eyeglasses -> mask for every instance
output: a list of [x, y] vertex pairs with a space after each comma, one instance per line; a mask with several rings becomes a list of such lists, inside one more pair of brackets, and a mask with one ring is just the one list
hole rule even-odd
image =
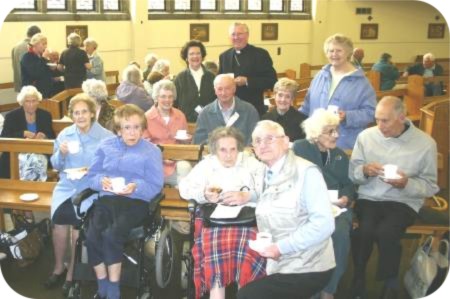
[[273, 144], [278, 138], [282, 138], [286, 136], [283, 136], [285, 135], [279, 136], [268, 135], [268, 136], [261, 138], [258, 137], [253, 140], [252, 145], [256, 147], [257, 146], [259, 146], [263, 144]]
[[76, 117], [90, 113], [88, 112], [90, 111], [86, 109], [82, 109], [84, 110], [73, 111], [73, 116], [77, 116]]
[[126, 126], [121, 126], [121, 130], [129, 132], [130, 131], [137, 131], [141, 130], [142, 127], [139, 125], [133, 125], [135, 126], [129, 125], [124, 125]]
[[332, 129], [322, 132], [323, 135], [326, 135], [334, 137], [338, 137], [339, 135], [339, 131], [336, 129]]

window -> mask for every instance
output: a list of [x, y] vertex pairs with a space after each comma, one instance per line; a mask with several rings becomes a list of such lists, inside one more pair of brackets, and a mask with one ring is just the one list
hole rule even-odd
[[148, 19], [233, 19], [237, 20], [244, 19], [311, 19], [311, 0], [147, 0], [148, 6]]
[[[14, 10], [6, 17], [5, 21], [63, 21], [74, 20], [78, 21], [101, 20], [130, 20], [130, 15], [128, 9], [130, 0], [17, 0]], [[31, 15], [29, 11], [35, 11]]]

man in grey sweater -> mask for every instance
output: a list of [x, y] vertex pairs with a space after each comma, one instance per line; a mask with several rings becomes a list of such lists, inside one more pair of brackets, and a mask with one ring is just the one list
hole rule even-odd
[[[375, 242], [377, 243], [379, 251], [377, 279], [385, 282], [382, 298], [396, 298], [399, 286], [398, 275], [401, 251], [400, 241], [408, 226], [413, 224], [423, 203], [425, 198], [433, 195], [438, 192], [437, 179], [437, 150], [435, 141], [429, 136], [414, 126], [411, 121], [407, 120], [405, 107], [399, 98], [389, 96], [384, 98], [378, 103], [375, 114], [377, 126], [369, 128], [359, 134], [350, 160], [349, 175], [350, 179], [359, 186], [355, 210], [360, 225], [354, 232], [352, 242], [352, 250], [354, 262], [353, 298], [365, 298], [365, 268]], [[396, 173], [387, 177], [386, 164], [393, 164], [398, 167]]]

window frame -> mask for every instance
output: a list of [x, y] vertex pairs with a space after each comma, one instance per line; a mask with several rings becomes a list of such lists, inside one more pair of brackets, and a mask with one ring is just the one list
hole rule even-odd
[[109, 21], [120, 20], [130, 20], [129, 4], [129, 0], [119, 0], [119, 10], [107, 10], [103, 9], [103, 0], [94, 0], [94, 10], [76, 10], [76, 0], [66, 0], [66, 10], [61, 10], [47, 9], [47, 1], [39, 1], [35, 0], [36, 5], [36, 9], [32, 10], [18, 9], [13, 9], [5, 19], [5, 22], [45, 21], [96, 21], [105, 20]]
[[165, 10], [148, 10], [148, 20], [170, 20], [193, 19], [197, 20], [212, 19], [222, 20], [225, 19], [235, 20], [244, 19], [281, 20], [285, 19], [302, 20], [312, 20], [312, 15], [311, 8], [312, 4], [312, 0], [303, 0], [303, 12], [296, 11], [290, 12], [290, 0], [283, 0], [283, 11], [278, 12], [274, 11], [269, 11], [269, 0], [262, 0], [262, 11], [248, 11], [248, 0], [240, 0], [240, 11], [224, 11], [224, 0], [217, 0], [216, 11], [204, 10], [200, 10], [200, 4], [198, 0], [191, 0], [191, 5], [192, 11], [174, 11], [174, 0], [164, 0], [165, 4]]

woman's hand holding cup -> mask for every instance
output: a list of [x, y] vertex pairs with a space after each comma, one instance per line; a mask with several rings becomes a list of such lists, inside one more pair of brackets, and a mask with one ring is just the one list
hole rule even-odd
[[217, 203], [220, 199], [220, 194], [222, 191], [222, 189], [223, 188], [210, 186], [205, 188], [205, 192], [204, 193], [206, 200], [212, 203]]

